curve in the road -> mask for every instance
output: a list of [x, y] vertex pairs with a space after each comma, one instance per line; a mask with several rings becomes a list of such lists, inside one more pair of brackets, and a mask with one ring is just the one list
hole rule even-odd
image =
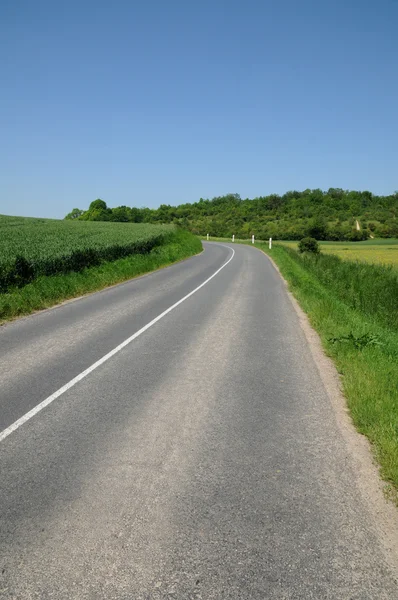
[[[181, 599], [322, 600], [391, 600], [398, 597], [396, 554], [388, 553], [365, 487], [358, 484], [358, 456], [340, 426], [299, 319], [280, 276], [263, 253], [246, 246], [236, 246], [234, 259], [219, 270], [231, 256], [231, 246], [206, 245], [206, 252], [183, 263], [58, 308], [0, 328], [0, 430], [6, 428], [194, 290], [200, 288], [174, 310], [75, 385], [3, 441], [0, 447], [0, 596], [11, 599], [142, 600]], [[383, 499], [376, 506], [383, 512]]]
[[94, 363], [33, 408], [5, 429], [0, 432], [0, 442], [7, 438], [8, 436], [32, 418], [71, 388], [115, 355], [176, 308], [197, 292], [212, 280], [223, 269], [231, 262], [235, 254], [234, 248], [232, 250], [230, 258], [209, 277], [194, 289], [154, 318], [140, 329], [122, 342]]

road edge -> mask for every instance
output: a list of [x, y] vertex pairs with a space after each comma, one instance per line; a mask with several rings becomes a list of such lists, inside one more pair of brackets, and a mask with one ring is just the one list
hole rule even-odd
[[163, 264], [156, 268], [148, 271], [144, 273], [138, 274], [113, 284], [107, 285], [80, 295], [65, 299], [45, 308], [36, 309], [29, 313], [15, 316], [5, 320], [0, 320], [0, 328], [6, 327], [13, 323], [28, 319], [36, 315], [55, 310], [60, 308], [66, 305], [83, 299], [96, 294], [104, 293], [114, 288], [129, 284], [130, 282], [153, 275], [157, 272], [161, 271], [202, 255], [205, 251], [205, 248], [202, 243], [202, 250], [197, 253], [175, 261]]
[[333, 360], [326, 355], [320, 337], [311, 324], [308, 317], [290, 290], [287, 282], [274, 260], [260, 248], [256, 248], [267, 258], [282, 280], [288, 297], [298, 317], [301, 329], [307, 341], [314, 362], [333, 410], [337, 426], [343, 438], [352, 460], [354, 467], [356, 482], [364, 502], [373, 518], [373, 526], [378, 534], [378, 538], [381, 542], [386, 561], [393, 572], [393, 576], [398, 584], [398, 511], [395, 505], [389, 500], [386, 492], [388, 485], [380, 476], [379, 467], [374, 459], [371, 444], [366, 436], [357, 431], [353, 422], [342, 388], [341, 380]]

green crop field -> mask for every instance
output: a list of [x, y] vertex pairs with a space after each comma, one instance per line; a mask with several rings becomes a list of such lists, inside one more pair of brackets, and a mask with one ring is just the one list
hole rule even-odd
[[103, 261], [111, 261], [137, 253], [146, 253], [156, 246], [163, 243], [174, 232], [173, 225], [163, 225], [55, 220], [0, 216], [0, 291], [5, 291], [11, 287], [23, 285], [41, 275], [51, 275], [81, 270], [85, 267], [98, 265]]
[[[357, 260], [377, 264], [393, 265], [398, 266], [398, 239], [376, 239], [363, 242], [320, 242], [322, 253], [336, 255], [345, 260], [349, 260], [353, 261]], [[277, 243], [293, 248], [297, 248], [298, 242], [288, 242], [282, 241]]]

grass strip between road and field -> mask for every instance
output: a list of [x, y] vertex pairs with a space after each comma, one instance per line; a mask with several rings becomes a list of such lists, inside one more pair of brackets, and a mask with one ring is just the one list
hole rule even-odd
[[267, 243], [257, 243], [254, 245], [271, 257], [277, 265], [289, 288], [309, 318], [311, 324], [318, 333], [327, 354], [332, 358], [341, 377], [343, 390], [356, 428], [370, 440], [383, 479], [389, 483], [386, 490], [398, 504], [398, 323], [397, 318], [398, 304], [397, 299], [398, 271], [381, 265], [370, 265], [357, 262], [348, 263], [329, 256], [315, 257], [300, 255], [295, 251], [275, 243], [270, 251]]
[[[267, 244], [256, 244], [256, 246], [270, 255], [278, 266], [290, 289], [308, 316], [311, 324], [319, 334], [327, 354], [333, 359], [340, 374], [344, 393], [355, 425], [360, 432], [367, 436], [372, 444], [376, 458], [380, 465], [381, 476], [393, 486], [395, 499], [398, 488], [398, 330], [387, 325], [385, 311], [372, 314], [350, 306], [347, 293], [345, 302], [334, 293], [334, 289], [340, 289], [345, 284], [348, 289], [352, 282], [348, 279], [350, 271], [346, 271], [346, 280], [342, 282], [341, 278], [345, 271], [338, 268], [329, 271], [326, 285], [310, 268], [307, 257], [294, 256], [283, 247], [275, 245], [270, 252]], [[372, 266], [366, 264], [366, 276], [372, 278]], [[380, 297], [381, 308], [385, 299]], [[374, 276], [380, 275], [379, 270]]]
[[198, 238], [185, 230], [178, 229], [167, 238], [164, 244], [156, 246], [149, 253], [141, 254], [135, 254], [110, 262], [103, 262], [98, 266], [86, 268], [79, 272], [73, 272], [51, 276], [43, 276], [20, 288], [14, 288], [6, 293], [0, 294], [0, 323], [23, 315], [27, 315], [35, 311], [51, 307], [63, 301], [94, 292], [169, 265], [194, 255], [202, 251], [202, 245]]

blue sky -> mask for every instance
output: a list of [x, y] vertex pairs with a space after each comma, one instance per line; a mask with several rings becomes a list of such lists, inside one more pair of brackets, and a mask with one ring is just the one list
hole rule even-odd
[[62, 217], [74, 207], [85, 208], [98, 196], [110, 205], [149, 206], [187, 202], [231, 192], [250, 197], [293, 189], [341, 187], [347, 189], [367, 189], [382, 195], [398, 190], [398, 0], [334, 0], [202, 0], [196, 3], [179, 0], [105, 1], [3, 0], [0, 4], [0, 213], [31, 216]]

